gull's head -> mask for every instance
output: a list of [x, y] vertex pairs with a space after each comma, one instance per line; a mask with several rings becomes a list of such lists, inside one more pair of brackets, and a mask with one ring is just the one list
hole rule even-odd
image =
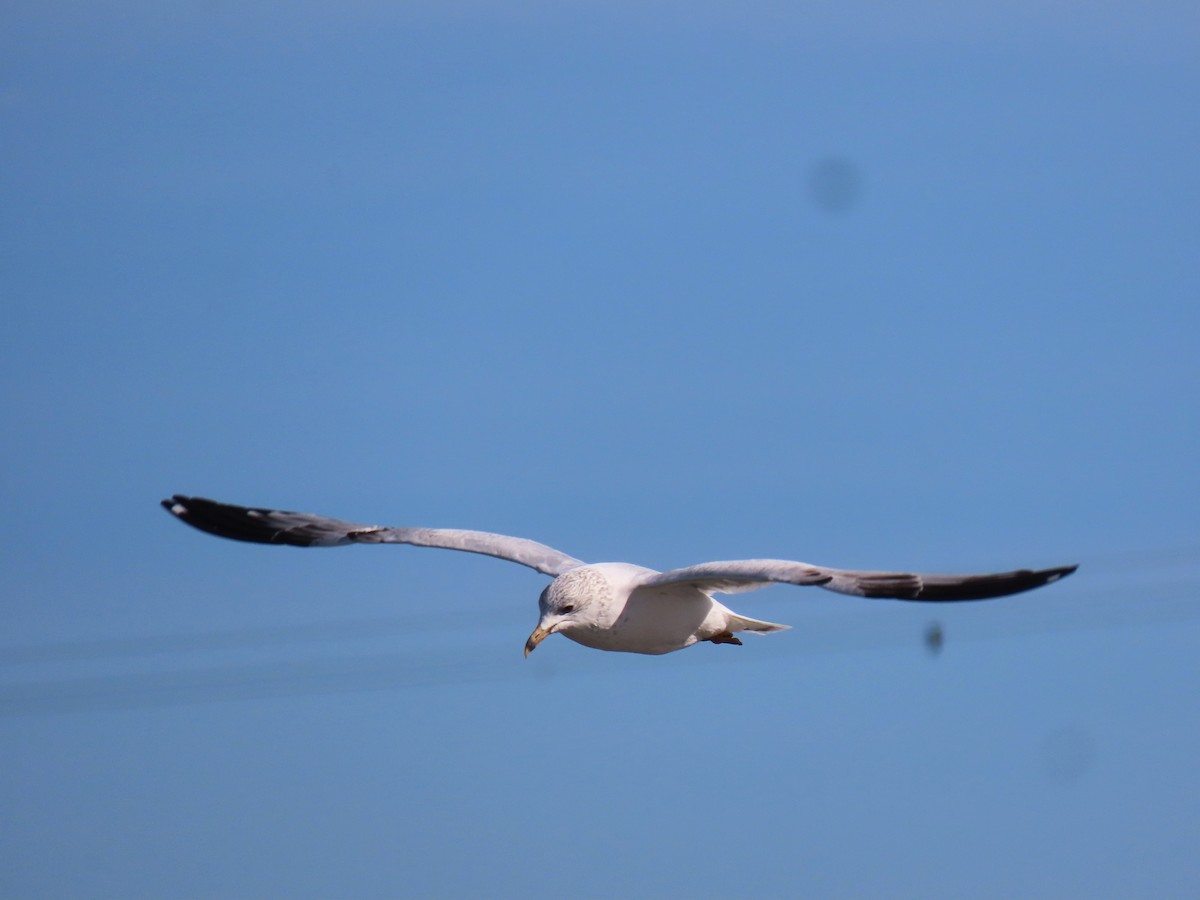
[[557, 581], [546, 588], [539, 597], [539, 605], [540, 617], [538, 625], [529, 637], [525, 645], [525, 653], [526, 657], [547, 637], [551, 634], [568, 629], [578, 621], [577, 617], [581, 614], [583, 604], [576, 599], [565, 596], [563, 591], [554, 591]]
[[590, 627], [596, 624], [598, 611], [608, 593], [608, 584], [598, 572], [592, 571], [590, 567], [582, 567], [558, 576], [539, 596], [540, 619], [538, 625], [529, 637], [525, 645], [526, 658], [547, 636], [556, 633], [570, 633], [573, 629]]

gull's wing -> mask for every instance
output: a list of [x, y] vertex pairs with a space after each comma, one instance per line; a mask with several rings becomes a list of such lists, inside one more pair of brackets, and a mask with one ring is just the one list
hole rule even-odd
[[175, 495], [161, 505], [186, 524], [216, 535], [242, 541], [308, 547], [329, 547], [360, 543], [394, 543], [466, 551], [490, 556], [522, 564], [550, 576], [556, 576], [585, 563], [552, 548], [531, 540], [486, 532], [445, 529], [389, 527], [358, 524], [316, 515], [277, 510], [236, 506], [201, 498]]
[[756, 589], [774, 583], [818, 586], [840, 593], [873, 598], [888, 598], [921, 601], [953, 601], [985, 599], [1027, 591], [1061, 579], [1077, 570], [1075, 565], [1037, 570], [1025, 569], [1001, 573], [969, 575], [939, 575], [891, 572], [840, 570], [792, 561], [762, 559], [712, 562], [647, 576], [638, 586], [650, 586], [689, 582], [702, 591], [729, 593]]

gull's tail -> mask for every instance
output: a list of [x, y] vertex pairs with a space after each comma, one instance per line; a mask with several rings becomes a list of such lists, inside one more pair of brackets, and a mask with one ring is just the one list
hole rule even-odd
[[764, 621], [741, 616], [737, 614], [730, 612], [728, 616], [728, 630], [733, 633], [744, 631], [759, 633], [771, 633], [789, 629], [792, 626]]

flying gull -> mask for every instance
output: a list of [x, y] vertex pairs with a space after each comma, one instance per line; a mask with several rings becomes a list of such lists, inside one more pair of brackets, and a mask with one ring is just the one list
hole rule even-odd
[[713, 598], [712, 594], [745, 592], [778, 583], [818, 587], [852, 596], [931, 602], [978, 600], [1018, 593], [1046, 585], [1074, 572], [1077, 565], [973, 575], [940, 575], [835, 569], [787, 560], [761, 559], [708, 562], [663, 573], [630, 563], [587, 563], [529, 539], [478, 531], [364, 525], [316, 515], [227, 504], [201, 498], [176, 495], [161, 503], [171, 514], [197, 529], [234, 540], [305, 547], [330, 547], [354, 544], [405, 544], [478, 553], [526, 565], [554, 579], [539, 596], [540, 620], [524, 646], [526, 657], [550, 634], [559, 633], [582, 645], [603, 650], [663, 655], [702, 642], [740, 645], [738, 632], [771, 633], [791, 627], [740, 616]]

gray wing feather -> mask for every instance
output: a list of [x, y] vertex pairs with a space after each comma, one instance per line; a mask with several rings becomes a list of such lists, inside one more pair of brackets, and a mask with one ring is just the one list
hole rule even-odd
[[332, 547], [359, 543], [368, 544], [391, 543], [456, 550], [482, 554], [518, 563], [554, 577], [585, 563], [555, 549], [531, 540], [486, 532], [450, 529], [388, 527], [353, 523], [323, 516], [279, 510], [245, 507], [194, 497], [175, 495], [162, 503], [163, 507], [184, 522], [208, 533], [240, 541], [308, 547]]
[[1074, 572], [1075, 565], [1036, 570], [1024, 569], [1007, 572], [975, 575], [936, 575], [896, 572], [842, 570], [792, 561], [767, 559], [711, 562], [648, 576], [641, 584], [647, 586], [687, 582], [706, 592], [728, 593], [755, 589], [775, 583], [822, 587], [828, 590], [856, 596], [938, 602], [984, 599], [1018, 593], [1052, 583]]
[[736, 593], [766, 587], [773, 583], [786, 583], [798, 585], [825, 585], [831, 577], [825, 570], [802, 563], [782, 560], [755, 559], [745, 560], [708, 562], [693, 566], [650, 575], [640, 582], [640, 586], [653, 586], [688, 582], [706, 593]]

